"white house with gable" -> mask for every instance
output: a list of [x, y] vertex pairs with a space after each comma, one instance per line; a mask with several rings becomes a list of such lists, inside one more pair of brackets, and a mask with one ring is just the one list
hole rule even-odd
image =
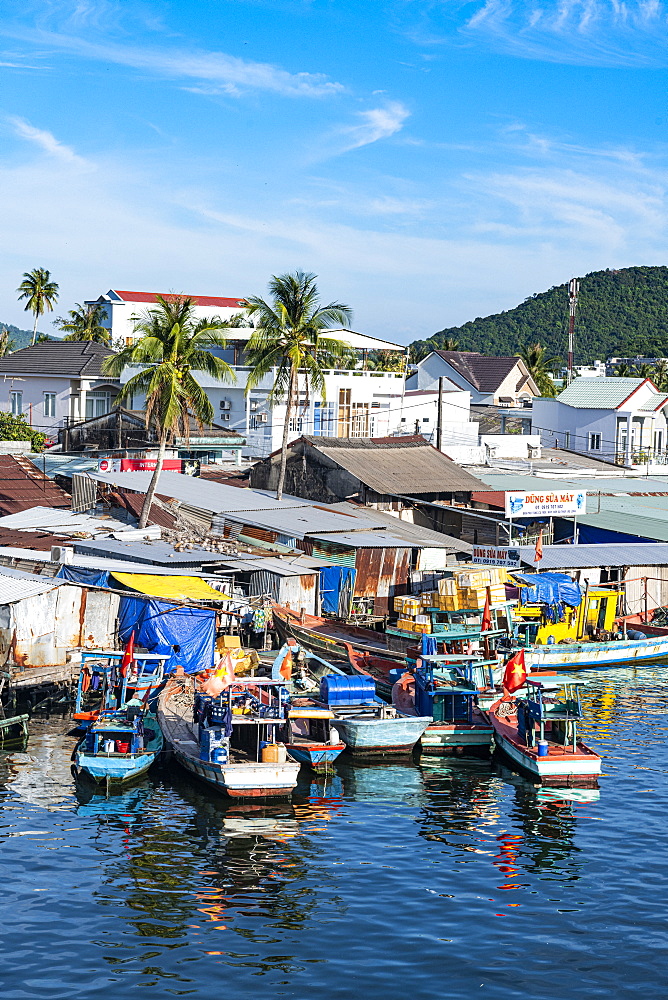
[[576, 452], [630, 467], [644, 466], [651, 463], [665, 463], [668, 450], [666, 413], [668, 409], [668, 393], [659, 392], [650, 379], [638, 377], [600, 377], [575, 380], [555, 398], [536, 397], [533, 403], [532, 432], [540, 435], [544, 446], [562, 447]]

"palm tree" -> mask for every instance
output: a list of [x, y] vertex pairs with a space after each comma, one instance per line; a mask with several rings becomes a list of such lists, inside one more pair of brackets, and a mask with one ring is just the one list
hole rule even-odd
[[0, 357], [3, 357], [12, 352], [15, 347], [15, 342], [10, 339], [8, 327], [3, 327], [0, 330]]
[[668, 359], [663, 358], [658, 360], [655, 366], [652, 379], [658, 390], [662, 392], [668, 391]]
[[618, 377], [632, 377], [635, 373], [635, 369], [625, 362], [621, 362], [614, 370], [614, 375]]
[[457, 352], [459, 349], [459, 344], [457, 340], [451, 337], [444, 340], [438, 349], [449, 352]]
[[213, 408], [206, 393], [198, 383], [193, 372], [202, 372], [221, 381], [233, 381], [235, 377], [229, 365], [212, 353], [210, 347], [225, 349], [224, 322], [218, 318], [197, 320], [194, 313], [195, 306], [191, 298], [176, 296], [165, 297], [157, 295], [157, 305], [135, 320], [135, 333], [142, 335], [135, 343], [108, 357], [103, 363], [103, 372], [118, 378], [126, 366], [141, 366], [141, 370], [130, 377], [117, 398], [118, 402], [136, 394], [145, 396], [145, 417], [147, 429], [152, 423], [157, 429], [159, 444], [157, 461], [141, 513], [139, 527], [146, 527], [164, 458], [168, 438], [179, 433], [188, 441], [191, 415], [200, 429], [214, 420]]
[[252, 369], [248, 377], [246, 388], [247, 395], [271, 372], [275, 370], [274, 381], [269, 397], [270, 406], [285, 398], [286, 408], [276, 498], [281, 500], [285, 481], [288, 439], [291, 419], [298, 405], [299, 375], [303, 376], [305, 392], [303, 408], [308, 405], [311, 389], [325, 399], [325, 385], [324, 370], [349, 352], [350, 346], [337, 339], [322, 336], [322, 330], [349, 325], [353, 313], [348, 306], [335, 302], [320, 306], [315, 274], [298, 271], [270, 278], [269, 289], [272, 299], [271, 304], [259, 296], [246, 299], [248, 314], [255, 319], [255, 328], [247, 345], [247, 360]]
[[85, 305], [75, 302], [75, 309], [69, 311], [68, 318], [59, 318], [54, 321], [54, 325], [68, 334], [62, 339], [69, 341], [88, 341], [106, 344], [110, 341], [111, 330], [102, 324], [106, 317], [106, 306], [102, 303], [93, 303]]
[[34, 314], [34, 323], [33, 334], [31, 344], [35, 345], [38, 318], [46, 311], [52, 311], [57, 300], [59, 287], [57, 283], [51, 280], [50, 270], [42, 268], [37, 268], [23, 274], [23, 280], [17, 290], [19, 294], [19, 301], [26, 299], [25, 311], [31, 310]]
[[551, 376], [561, 359], [557, 357], [546, 357], [546, 349], [538, 342], [523, 349], [515, 355], [522, 359], [530, 375], [540, 391], [542, 396], [553, 397], [558, 393]]

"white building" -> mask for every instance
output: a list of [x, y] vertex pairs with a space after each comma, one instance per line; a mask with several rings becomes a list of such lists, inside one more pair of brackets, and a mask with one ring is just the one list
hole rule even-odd
[[470, 392], [472, 405], [501, 406], [517, 407], [531, 404], [532, 397], [539, 395], [539, 391], [521, 358], [514, 356], [487, 356], [476, 352], [435, 350], [420, 362], [407, 381], [406, 389], [436, 389], [441, 376], [451, 388], [458, 388]]
[[561, 447], [594, 457], [628, 466], [644, 466], [654, 462], [665, 463], [667, 449], [667, 424], [668, 394], [659, 392], [649, 378], [600, 377], [593, 379], [577, 379], [556, 397], [534, 399], [531, 431], [540, 435], [543, 445]]
[[[445, 445], [478, 446], [479, 423], [471, 421], [471, 396], [470, 392], [455, 388], [450, 384], [443, 391], [441, 403], [441, 449], [446, 450]], [[421, 434], [432, 444], [437, 447], [439, 392], [432, 389], [407, 389], [404, 394], [398, 429], [394, 432], [401, 435]]]
[[[140, 292], [110, 289], [106, 294], [102, 294], [96, 299], [86, 300], [85, 305], [103, 304], [105, 308], [106, 318], [103, 323], [111, 332], [112, 340], [117, 343], [130, 344], [137, 339], [134, 328], [136, 318], [144, 314], [156, 304], [157, 293], [168, 299], [176, 293]], [[187, 296], [193, 299], [196, 320], [216, 316], [225, 321], [244, 310], [244, 299], [212, 296]]]
[[47, 341], [19, 350], [0, 358], [0, 411], [24, 416], [30, 425], [50, 437], [55, 437], [64, 423], [88, 419], [110, 412], [119, 390], [119, 381], [102, 375], [102, 361], [112, 352], [106, 346], [90, 342]]

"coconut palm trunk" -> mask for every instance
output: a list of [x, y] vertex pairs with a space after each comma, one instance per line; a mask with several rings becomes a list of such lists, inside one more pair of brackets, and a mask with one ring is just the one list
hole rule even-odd
[[290, 375], [290, 379], [286, 402], [286, 409], [282, 440], [279, 474], [276, 492], [276, 499], [280, 501], [282, 498], [286, 474], [290, 423], [295, 407], [296, 395], [296, 384], [298, 380], [298, 373], [292, 365]]
[[138, 526], [141, 529], [145, 528], [148, 522], [152, 505], [156, 491], [165, 456], [167, 437], [167, 432], [164, 430], [160, 437], [156, 466], [153, 472], [142, 509]]

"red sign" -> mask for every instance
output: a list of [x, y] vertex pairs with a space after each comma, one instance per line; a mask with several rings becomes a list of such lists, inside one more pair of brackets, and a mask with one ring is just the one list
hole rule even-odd
[[[100, 459], [98, 465], [99, 472], [143, 471], [154, 471], [157, 463], [157, 458], [131, 459], [127, 458], [121, 459], [110, 458], [108, 459]], [[181, 473], [183, 470], [183, 464], [181, 459], [164, 459], [162, 465], [162, 470], [167, 471], [173, 471]]]

